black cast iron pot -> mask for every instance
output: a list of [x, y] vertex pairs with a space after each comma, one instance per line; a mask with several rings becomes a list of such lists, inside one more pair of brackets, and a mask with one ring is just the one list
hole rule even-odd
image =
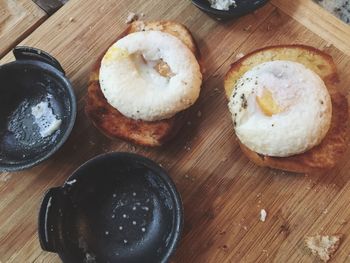
[[[16, 60], [0, 66], [0, 171], [16, 171], [34, 166], [47, 159], [60, 148], [67, 139], [73, 127], [76, 116], [76, 101], [72, 86], [65, 73], [58, 61], [47, 53], [41, 50], [29, 47], [16, 47], [13, 51]], [[33, 115], [33, 108], [42, 102], [47, 104], [49, 111], [45, 112], [40, 118], [36, 119], [39, 115]], [[52, 115], [61, 122], [58, 128], [52, 130], [51, 134], [47, 131], [52, 123]], [[43, 129], [46, 130], [43, 136]]]
[[87, 162], [74, 172], [62, 187], [52, 188], [46, 193], [41, 206], [39, 216], [39, 237], [42, 248], [47, 251], [58, 253], [64, 263], [82, 263], [86, 262], [103, 263], [113, 262], [132, 263], [150, 263], [167, 262], [174, 251], [179, 241], [183, 224], [183, 213], [182, 202], [173, 182], [167, 174], [159, 165], [144, 157], [128, 153], [111, 153], [101, 155]]

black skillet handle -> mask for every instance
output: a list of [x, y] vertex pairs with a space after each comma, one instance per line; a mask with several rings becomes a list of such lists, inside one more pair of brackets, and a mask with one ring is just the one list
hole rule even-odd
[[42, 202], [39, 213], [38, 233], [40, 244], [43, 250], [51, 252], [58, 252], [60, 249], [59, 231], [58, 226], [60, 225], [58, 220], [60, 220], [62, 213], [59, 203], [60, 205], [62, 198], [62, 189], [58, 187], [56, 188], [51, 188], [45, 195]]
[[35, 60], [43, 62], [48, 64], [54, 67], [58, 70], [65, 75], [65, 72], [60, 64], [56, 59], [46, 52], [36, 48], [24, 46], [18, 46], [13, 49], [13, 53], [17, 61], [18, 60]]

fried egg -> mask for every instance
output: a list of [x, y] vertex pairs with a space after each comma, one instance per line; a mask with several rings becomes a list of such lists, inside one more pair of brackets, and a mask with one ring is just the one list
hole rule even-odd
[[266, 62], [256, 66], [244, 74], [236, 83], [229, 100], [229, 107], [238, 139], [251, 150], [263, 155], [278, 157], [286, 157], [305, 152], [319, 144], [325, 136], [330, 127], [332, 112], [331, 98], [323, 81], [317, 74], [298, 62], [278, 60], [276, 61]]
[[202, 76], [200, 71], [200, 67], [195, 56], [187, 46], [179, 39], [167, 33], [159, 31], [146, 31], [133, 33], [126, 36], [115, 43], [107, 52], [102, 60], [99, 75], [101, 89], [109, 104], [118, 110], [125, 116], [134, 119], [138, 119], [146, 121], [153, 121], [170, 118], [177, 113], [190, 107], [198, 98], [202, 81]]

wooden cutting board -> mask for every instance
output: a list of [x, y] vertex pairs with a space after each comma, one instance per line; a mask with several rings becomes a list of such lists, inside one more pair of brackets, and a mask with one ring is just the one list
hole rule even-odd
[[[61, 185], [74, 169], [92, 157], [105, 152], [118, 151], [136, 152], [151, 158], [164, 166], [174, 180], [183, 199], [185, 214], [185, 225], [181, 242], [172, 262], [315, 262], [315, 258], [304, 248], [303, 241], [305, 235], [343, 233], [344, 237], [340, 247], [334, 257], [334, 262], [350, 262], [350, 169], [350, 151], [334, 170], [323, 174], [309, 175], [294, 174], [258, 167], [242, 155], [234, 136], [232, 125], [223, 90], [223, 77], [238, 53], [245, 53], [267, 45], [299, 43], [312, 45], [331, 54], [337, 64], [343, 89], [350, 87], [350, 53], [348, 47], [350, 31], [348, 27], [308, 1], [297, 1], [293, 4], [285, 4], [281, 1], [273, 1], [257, 12], [234, 21], [222, 23], [213, 20], [190, 4], [188, 0], [141, 1], [137, 0], [71, 0], [21, 43], [44, 49], [56, 57], [62, 64], [72, 81], [78, 98], [79, 111], [73, 132], [65, 146], [47, 162], [25, 172], [0, 174], [0, 262], [61, 262], [56, 255], [44, 252], [40, 248], [37, 236], [37, 215], [42, 196], [48, 188]], [[185, 24], [193, 32], [202, 53], [205, 65], [204, 83], [199, 101], [191, 110], [189, 122], [173, 141], [161, 148], [151, 149], [131, 145], [122, 141], [107, 139], [94, 128], [83, 112], [88, 76], [94, 62], [106, 48], [127, 27], [124, 23], [129, 11], [145, 14], [145, 20], [172, 19]], [[263, 207], [268, 214], [265, 222], [259, 222], [259, 213]], [[10, 61], [13, 57], [9, 54], [0, 63]], [[315, 26], [320, 21], [321, 29]]]
[[14, 45], [22, 40], [27, 36], [47, 18], [46, 13], [42, 10], [30, 0], [0, 0], [0, 37], [1, 41], [0, 50], [0, 58], [4, 56]]

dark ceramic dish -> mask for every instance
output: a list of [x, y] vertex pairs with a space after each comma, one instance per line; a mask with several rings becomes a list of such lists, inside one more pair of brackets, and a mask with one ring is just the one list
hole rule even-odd
[[170, 256], [174, 251], [180, 238], [183, 222], [183, 211], [181, 199], [171, 179], [161, 167], [152, 161], [141, 156], [127, 153], [111, 153], [101, 155], [87, 162], [74, 172], [62, 187], [50, 189], [44, 197], [39, 216], [39, 237], [42, 248], [47, 251], [58, 253], [64, 263], [79, 263], [88, 262], [105, 263], [109, 262], [148, 263], [167, 262]]
[[212, 8], [208, 0], [192, 0], [192, 3], [200, 9], [212, 17], [213, 17], [220, 20], [227, 20], [237, 18], [252, 12], [266, 4], [269, 0], [236, 0], [236, 6], [231, 6], [229, 10], [227, 11], [223, 10], [219, 10]]
[[[70, 81], [65, 77], [65, 73], [59, 63], [55, 59], [45, 52], [34, 48], [26, 47], [16, 47], [13, 51], [16, 61], [0, 66], [0, 171], [13, 171], [20, 170], [31, 167], [43, 161], [48, 158], [61, 147], [68, 137], [74, 125], [76, 114], [76, 102], [74, 93]], [[61, 126], [51, 134], [44, 137], [40, 134], [38, 125], [35, 123], [31, 108], [43, 101], [47, 102], [51, 110], [56, 117], [61, 120]]]

